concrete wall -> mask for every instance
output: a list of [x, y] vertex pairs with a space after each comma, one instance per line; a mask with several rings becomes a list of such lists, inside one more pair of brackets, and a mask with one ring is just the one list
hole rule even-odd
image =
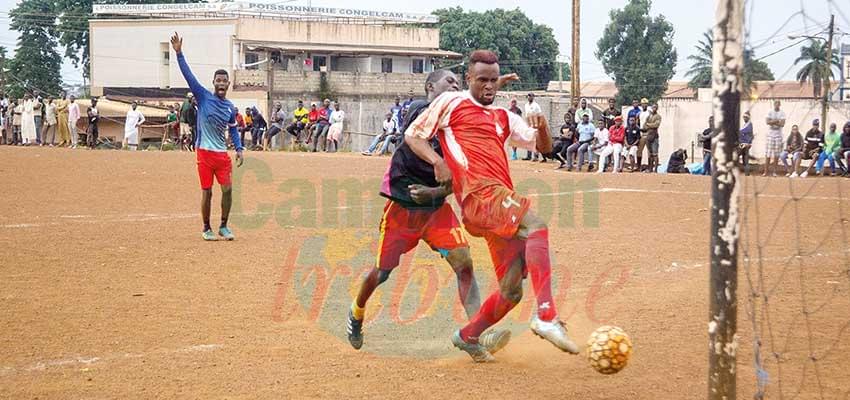
[[[196, 77], [207, 87], [211, 87], [213, 72], [218, 69], [231, 70], [233, 51], [230, 43], [236, 28], [236, 19], [213, 19], [211, 20], [171, 20], [135, 21], [131, 24], [119, 21], [90, 21], [91, 68], [92, 92], [104, 87], [163, 87], [184, 88], [188, 87], [179, 69], [175, 54], [168, 43], [172, 34], [177, 30], [184, 38], [184, 53]], [[162, 68], [161, 44], [166, 43], [170, 54], [169, 68]]]
[[287, 21], [244, 17], [239, 19], [236, 35], [241, 40], [264, 42], [281, 42], [319, 44], [364, 46], [401, 47], [413, 48], [434, 49], [439, 48], [439, 29], [404, 26], [376, 25], [341, 24], [314, 22]]
[[[341, 96], [362, 96], [393, 97], [397, 95], [404, 96], [412, 90], [416, 94], [424, 91], [424, 82], [426, 74], [396, 73], [387, 74], [377, 73], [331, 72], [327, 74], [332, 91]], [[289, 94], [302, 97], [307, 97], [318, 92], [320, 80], [320, 72], [302, 72], [274, 71], [274, 94]], [[241, 83], [236, 81], [237, 88]], [[236, 77], [242, 77], [237, 72]]]

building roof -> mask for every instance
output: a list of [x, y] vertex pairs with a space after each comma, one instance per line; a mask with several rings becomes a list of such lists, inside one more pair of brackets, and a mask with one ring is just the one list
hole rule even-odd
[[333, 45], [301, 43], [261, 42], [251, 41], [246, 43], [249, 50], [261, 49], [278, 50], [285, 52], [328, 53], [347, 55], [381, 55], [418, 56], [439, 57], [451, 59], [460, 59], [464, 56], [458, 53], [450, 51], [435, 49], [409, 48], [366, 46]]
[[[811, 83], [802, 84], [796, 81], [755, 81], [751, 93], [752, 99], [811, 99], [813, 95], [813, 88]], [[593, 81], [582, 83], [581, 97], [598, 99], [615, 97], [618, 91], [613, 81]], [[696, 98], [697, 91], [688, 87], [686, 81], [670, 81], [663, 98], [668, 99]], [[561, 85], [561, 81], [550, 81], [546, 92], [558, 92]], [[563, 93], [569, 96], [570, 86], [570, 81], [563, 81]]]

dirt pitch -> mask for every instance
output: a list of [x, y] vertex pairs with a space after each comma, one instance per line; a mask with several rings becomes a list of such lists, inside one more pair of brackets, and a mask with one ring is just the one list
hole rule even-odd
[[[389, 159], [346, 154], [250, 153], [237, 179], [233, 225], [238, 241], [206, 243], [200, 240], [199, 193], [193, 155], [179, 152], [137, 152], [0, 147], [0, 330], [0, 398], [427, 398], [701, 399], [707, 394], [709, 178], [634, 174], [596, 176], [551, 171], [552, 165], [512, 162], [514, 179], [533, 199], [536, 208], [549, 217], [560, 311], [575, 338], [583, 343], [594, 328], [607, 323], [621, 326], [630, 334], [636, 348], [628, 368], [613, 377], [596, 374], [582, 357], [563, 354], [531, 335], [525, 328], [533, 294], [527, 282], [525, 301], [506, 322], [516, 336], [494, 364], [477, 365], [450, 347], [449, 334], [464, 320], [458, 312], [453, 279], [444, 263], [422, 244], [381, 289], [370, 306], [365, 348], [355, 352], [344, 339], [345, 312], [361, 273], [374, 263], [377, 224], [383, 204], [375, 192]], [[764, 259], [762, 279], [770, 304], [756, 312], [763, 339], [768, 398], [847, 398], [849, 371], [843, 364], [849, 350], [850, 284], [844, 231], [850, 229], [850, 181], [837, 178], [800, 180], [748, 180], [766, 193], [747, 214], [751, 234], [745, 247], [755, 254], [755, 228], [758, 221]], [[739, 297], [739, 399], [751, 398], [756, 386], [746, 267], [742, 261]], [[483, 295], [492, 287], [491, 263], [481, 240], [470, 240]], [[213, 221], [218, 219], [219, 193], [214, 194]], [[799, 202], [788, 201], [793, 191], [807, 196]]]

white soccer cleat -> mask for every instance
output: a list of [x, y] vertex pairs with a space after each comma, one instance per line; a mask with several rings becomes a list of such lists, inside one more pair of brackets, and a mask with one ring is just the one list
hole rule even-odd
[[507, 330], [490, 330], [481, 335], [478, 343], [485, 347], [488, 352], [492, 354], [496, 353], [507, 345], [511, 338], [511, 332]]
[[800, 175], [801, 178], [806, 178], [808, 175], [808, 170], [805, 171], [801, 174]]
[[493, 362], [495, 359], [482, 344], [478, 343], [473, 344], [465, 342], [460, 336], [460, 332], [458, 329], [453, 335], [451, 339], [454, 346], [470, 355], [474, 362], [479, 363]]
[[547, 340], [563, 351], [573, 354], [579, 354], [579, 347], [569, 338], [565, 324], [556, 317], [551, 321], [542, 321], [536, 314], [531, 321], [531, 330], [538, 336]]
[[800, 176], [796, 173], [798, 172], [795, 172], [791, 174], [788, 176], [791, 178], [797, 178]]

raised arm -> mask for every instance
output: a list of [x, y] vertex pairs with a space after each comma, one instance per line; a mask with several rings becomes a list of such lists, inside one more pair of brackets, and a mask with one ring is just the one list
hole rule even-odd
[[203, 87], [194, 75], [188, 65], [182, 52], [182, 44], [183, 40], [176, 32], [171, 38], [171, 44], [176, 53], [179, 67], [184, 78], [187, 82], [191, 91], [196, 97], [199, 103], [204, 99], [210, 96], [211, 94], [207, 89]]

